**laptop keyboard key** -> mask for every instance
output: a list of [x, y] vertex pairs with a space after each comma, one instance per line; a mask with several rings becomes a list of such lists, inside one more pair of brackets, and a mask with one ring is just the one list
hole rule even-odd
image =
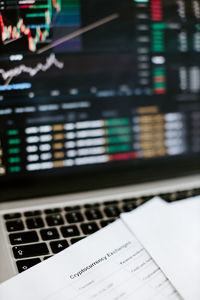
[[77, 205], [75, 206], [69, 206], [64, 208], [65, 211], [67, 212], [76, 210], [80, 210], [81, 208], [81, 206]]
[[141, 199], [144, 203], [145, 202], [153, 198], [154, 196], [155, 195], [151, 195], [147, 196], [142, 196]]
[[71, 237], [80, 235], [80, 233], [76, 225], [72, 225], [74, 226], [69, 226], [61, 227], [61, 230], [63, 237], [68, 238], [66, 237]]
[[66, 214], [66, 219], [68, 222], [69, 223], [73, 223], [82, 222], [84, 220], [83, 215], [79, 212], [73, 212]]
[[34, 257], [38, 256], [47, 255], [49, 254], [49, 251], [46, 244], [44, 243], [37, 243], [39, 244], [34, 244], [22, 246], [14, 246], [13, 249], [14, 256], [16, 259], [23, 258]]
[[37, 235], [36, 231], [31, 231], [27, 232], [23, 232], [12, 234], [9, 235], [9, 240], [10, 238], [11, 245], [23, 244], [30, 243], [38, 242], [39, 241], [38, 234]]
[[34, 258], [36, 259], [20, 260], [16, 262], [19, 273], [20, 273], [27, 270], [28, 269], [41, 262], [42, 261], [38, 258]]
[[94, 233], [95, 232], [99, 230], [99, 229], [98, 225], [94, 222], [89, 223], [81, 224], [81, 228], [83, 232], [85, 235]]
[[103, 218], [102, 214], [99, 209], [92, 209], [90, 210], [86, 210], [85, 214], [88, 220], [94, 220], [101, 219]]
[[172, 194], [170, 193], [166, 193], [158, 195], [165, 200], [167, 201], [171, 201], [172, 197]]
[[33, 229], [40, 228], [44, 227], [44, 223], [42, 219], [43, 218], [37, 217], [33, 218], [31, 218], [26, 220], [27, 227], [30, 229]]
[[59, 234], [56, 228], [52, 228], [50, 229], [44, 229], [40, 231], [41, 236], [44, 241], [48, 240], [52, 240], [57, 239], [59, 238]]
[[21, 213], [9, 213], [11, 214], [6, 214], [4, 215], [4, 219], [7, 220], [16, 219], [21, 217]]
[[13, 221], [10, 221], [6, 222], [6, 226], [9, 233], [10, 232], [24, 230], [24, 225], [22, 221], [23, 220], [17, 220]]
[[43, 259], [43, 261], [48, 259], [52, 257], [53, 256], [45, 256]]
[[104, 220], [100, 222], [101, 227], [104, 227], [110, 224], [115, 221], [115, 219], [112, 219], [108, 220]]
[[72, 238], [71, 240], [71, 244], [75, 244], [76, 243], [86, 237], [81, 237], [79, 238]]
[[138, 198], [127, 198], [122, 200], [124, 201], [122, 202], [127, 203], [129, 203], [132, 202], [130, 203], [135, 202], [135, 204], [138, 200]]
[[187, 198], [188, 191], [180, 191], [176, 192], [175, 200], [181, 200]]
[[27, 217], [33, 217], [41, 215], [41, 211], [40, 210], [36, 210], [34, 211], [28, 211], [24, 213], [24, 216]]
[[62, 240], [58, 241], [50, 242], [50, 244], [52, 251], [54, 254], [58, 253], [68, 247], [69, 245], [66, 240]]
[[118, 217], [120, 215], [120, 211], [118, 207], [116, 206], [111, 206], [104, 209], [104, 211], [106, 216], [109, 217]]
[[90, 204], [85, 204], [84, 206], [86, 209], [91, 208], [95, 208], [100, 206], [100, 203], [94, 203]]
[[52, 226], [63, 225], [64, 223], [62, 216], [60, 214], [57, 214], [53, 215], [46, 217], [46, 219], [48, 226]]
[[123, 208], [122, 206], [124, 212], [127, 212], [131, 211], [137, 207], [136, 203], [130, 203], [132, 202], [128, 203], [124, 205], [123, 204]]
[[107, 201], [103, 203], [105, 206], [115, 205], [119, 203], [118, 202], [117, 200], [112, 200], [114, 201]]
[[43, 212], [46, 212], [44, 213], [48, 215], [51, 214], [60, 213], [61, 211], [61, 209], [59, 208], [54, 208], [52, 209], [47, 209]]
[[200, 195], [200, 188], [197, 188], [193, 190], [193, 196], [197, 196]]

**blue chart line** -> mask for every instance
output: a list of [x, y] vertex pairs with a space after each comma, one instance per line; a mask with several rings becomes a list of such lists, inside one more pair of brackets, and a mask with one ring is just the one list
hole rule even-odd
[[32, 87], [31, 83], [27, 82], [22, 83], [13, 84], [5, 85], [0, 85], [0, 89], [1, 93], [3, 91], [10, 91], [15, 90], [19, 91], [20, 90], [27, 90], [31, 88]]

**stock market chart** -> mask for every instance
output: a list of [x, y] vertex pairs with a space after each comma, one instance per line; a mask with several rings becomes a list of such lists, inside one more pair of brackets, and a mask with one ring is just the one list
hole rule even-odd
[[97, 168], [100, 163], [112, 165], [121, 162], [126, 163], [178, 156], [199, 154], [200, 148], [200, 0], [34, 0], [0, 0], [0, 176], [11, 176], [33, 172], [63, 169], [67, 173], [73, 169], [78, 171], [81, 166]]

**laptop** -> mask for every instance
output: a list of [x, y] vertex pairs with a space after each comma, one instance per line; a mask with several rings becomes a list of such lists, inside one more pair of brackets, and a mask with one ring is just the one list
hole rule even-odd
[[157, 195], [168, 201], [175, 201], [200, 194], [200, 1], [151, 0], [12, 0], [1, 0], [0, 5], [0, 184], [0, 282], [26, 270], [68, 247], [117, 219], [121, 212], [130, 211]]

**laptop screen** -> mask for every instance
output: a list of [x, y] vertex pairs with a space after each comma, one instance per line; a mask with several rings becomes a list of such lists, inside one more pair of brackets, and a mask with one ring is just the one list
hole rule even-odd
[[60, 174], [67, 176], [118, 167], [131, 167], [145, 165], [151, 162], [155, 164], [169, 163], [199, 156], [200, 150], [200, 0], [194, 0], [34, 0], [0, 0], [0, 181], [32, 176], [42, 177]]

